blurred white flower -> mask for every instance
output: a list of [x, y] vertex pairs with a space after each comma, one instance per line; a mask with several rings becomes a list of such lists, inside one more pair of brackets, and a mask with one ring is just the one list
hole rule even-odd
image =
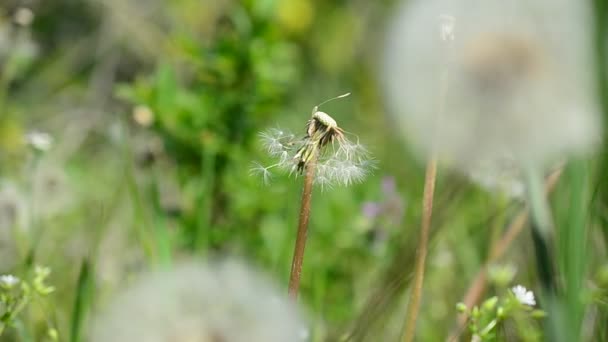
[[0, 286], [4, 288], [9, 289], [19, 283], [20, 279], [18, 277], [8, 274], [10, 275], [0, 275]]
[[[407, 2], [398, 13], [389, 29], [383, 66], [383, 78], [389, 106], [399, 127], [418, 153], [423, 157], [435, 152], [441, 159], [468, 171], [478, 160], [493, 159], [506, 153], [513, 156], [519, 164], [544, 165], [565, 155], [588, 152], [599, 140], [601, 126], [593, 96], [591, 42], [589, 9], [586, 2], [566, 0], [419, 0]], [[439, 89], [445, 86], [445, 94]]]
[[515, 285], [511, 290], [514, 295], [519, 302], [525, 305], [532, 306], [536, 305], [535, 297], [533, 292], [526, 289], [524, 286], [520, 285]]
[[264, 279], [243, 265], [235, 262], [223, 262], [204, 264], [184, 264], [169, 271], [150, 274], [143, 277], [115, 298], [106, 311], [94, 320], [91, 342], [101, 341], [130, 342], [135, 341], [158, 342], [190, 341], [269, 342], [303, 341], [302, 337], [305, 326], [300, 319], [296, 309], [283, 293], [279, 292]]
[[24, 7], [19, 7], [16, 11], [14, 15], [14, 20], [18, 25], [25, 26], [29, 26], [32, 22], [34, 19], [34, 14], [32, 10], [28, 8]]
[[25, 138], [28, 145], [35, 149], [43, 152], [49, 150], [53, 143], [53, 137], [49, 134], [44, 132], [38, 131], [31, 131], [26, 134]]
[[133, 108], [132, 116], [135, 122], [140, 125], [144, 127], [150, 127], [154, 122], [154, 114], [150, 108], [150, 107], [143, 105], [138, 105]]

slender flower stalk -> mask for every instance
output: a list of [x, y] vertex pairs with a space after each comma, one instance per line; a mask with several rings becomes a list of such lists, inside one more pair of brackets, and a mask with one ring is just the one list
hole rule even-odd
[[289, 296], [295, 300], [297, 299], [301, 276], [302, 267], [307, 236], [307, 232], [310, 215], [310, 210], [317, 155], [314, 155], [305, 168], [303, 189], [301, 203], [301, 207], [298, 221], [298, 225], [293, 257], [290, 278], [288, 288]]

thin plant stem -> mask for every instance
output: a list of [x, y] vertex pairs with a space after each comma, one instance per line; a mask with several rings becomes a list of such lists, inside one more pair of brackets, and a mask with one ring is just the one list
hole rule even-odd
[[[426, 166], [421, 224], [421, 230], [417, 253], [410, 299], [408, 303], [404, 332], [402, 341], [407, 342], [413, 341], [415, 333], [416, 322], [420, 304], [425, 268], [425, 264], [428, 247], [428, 243], [431, 225], [432, 211], [437, 168], [436, 146], [432, 146], [431, 154]], [[449, 71], [447, 61], [444, 70], [441, 72], [439, 82], [440, 88], [438, 106], [436, 114], [434, 118], [434, 131], [430, 133], [437, 137], [441, 118], [445, 109], [449, 81]], [[450, 44], [444, 39], [446, 49], [450, 49]]]
[[288, 288], [288, 294], [293, 300], [297, 300], [300, 282], [308, 228], [310, 214], [312, 193], [317, 159], [317, 152], [313, 156], [305, 166], [302, 195], [301, 200], [301, 207], [298, 221], [298, 225], [293, 257], [290, 278]]
[[424, 276], [425, 266], [431, 222], [434, 192], [436, 178], [437, 162], [435, 158], [431, 158], [427, 165], [425, 177], [425, 181], [423, 197], [423, 209], [421, 227], [421, 232], [418, 247], [410, 300], [409, 300], [406, 317], [405, 330], [403, 337], [403, 342], [411, 342], [414, 337], [417, 316], [420, 304]]

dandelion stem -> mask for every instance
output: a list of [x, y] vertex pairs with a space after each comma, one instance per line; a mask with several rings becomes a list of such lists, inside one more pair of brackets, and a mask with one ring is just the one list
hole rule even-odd
[[427, 164], [423, 197], [423, 208], [421, 226], [421, 230], [416, 259], [414, 274], [410, 299], [408, 305], [405, 326], [405, 331], [403, 337], [403, 342], [409, 342], [413, 341], [415, 330], [417, 316], [420, 304], [428, 244], [429, 235], [430, 231], [436, 174], [437, 166], [437, 162], [435, 158], [431, 158]]
[[297, 300], [300, 281], [308, 228], [310, 213], [311, 200], [314, 180], [314, 177], [318, 154], [316, 150], [309, 161], [306, 163], [304, 173], [303, 190], [301, 200], [301, 207], [299, 216], [296, 240], [295, 244], [288, 290], [289, 295], [293, 300]]

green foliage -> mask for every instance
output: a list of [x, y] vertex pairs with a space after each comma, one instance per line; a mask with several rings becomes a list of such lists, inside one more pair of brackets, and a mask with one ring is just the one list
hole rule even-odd
[[[46, 297], [56, 290], [45, 282], [50, 274], [50, 268], [44, 267], [36, 266], [31, 274], [23, 278], [21, 278], [11, 275], [4, 275], [0, 276], [0, 337], [5, 333], [10, 333], [9, 329], [14, 327], [19, 334], [24, 314], [32, 303], [43, 305]], [[50, 316], [47, 331], [48, 337], [53, 341], [58, 341], [58, 334], [56, 329], [50, 322]]]
[[[248, 173], [253, 161], [266, 159], [257, 135], [268, 128], [284, 127], [303, 137], [312, 106], [330, 97], [352, 91], [349, 99], [330, 103], [323, 108], [347, 131], [357, 135], [378, 161], [378, 169], [362, 184], [314, 191], [309, 236], [304, 263], [300, 304], [309, 315], [312, 340], [391, 341], [399, 337], [416, 247], [423, 177], [422, 165], [409, 154], [382, 105], [375, 69], [380, 60], [378, 32], [391, 14], [391, 2], [297, 0], [233, 1], [88, 1], [58, 0], [31, 2], [35, 17], [30, 26], [15, 25], [12, 15], [23, 2], [11, 1], [0, 4], [0, 273], [19, 276], [17, 283], [0, 281], [1, 341], [87, 341], [89, 324], [108, 299], [145, 269], [170, 268], [185, 259], [237, 255], [262, 269], [286, 289], [300, 199], [301, 177], [276, 177], [268, 187]], [[521, 304], [506, 287], [515, 280], [535, 290], [540, 286], [527, 224], [496, 261], [492, 254], [506, 227], [524, 207], [523, 202], [486, 192], [440, 166], [427, 270], [417, 334], [418, 340], [444, 340], [456, 324], [458, 312], [467, 316], [467, 329], [461, 337], [477, 336], [482, 340], [539, 340], [543, 336], [560, 336], [565, 340], [607, 340], [604, 324], [608, 319], [608, 266], [605, 262], [608, 243], [608, 160], [605, 147], [596, 157], [568, 162], [550, 201], [555, 228], [556, 300], [539, 297], [537, 309]], [[606, 108], [606, 2], [597, 0], [596, 51], [600, 101]], [[460, 304], [479, 271], [487, 272], [486, 300], [468, 307]], [[48, 131], [53, 138], [52, 148], [42, 151], [27, 143], [27, 132]], [[42, 262], [50, 268], [33, 267]]]

